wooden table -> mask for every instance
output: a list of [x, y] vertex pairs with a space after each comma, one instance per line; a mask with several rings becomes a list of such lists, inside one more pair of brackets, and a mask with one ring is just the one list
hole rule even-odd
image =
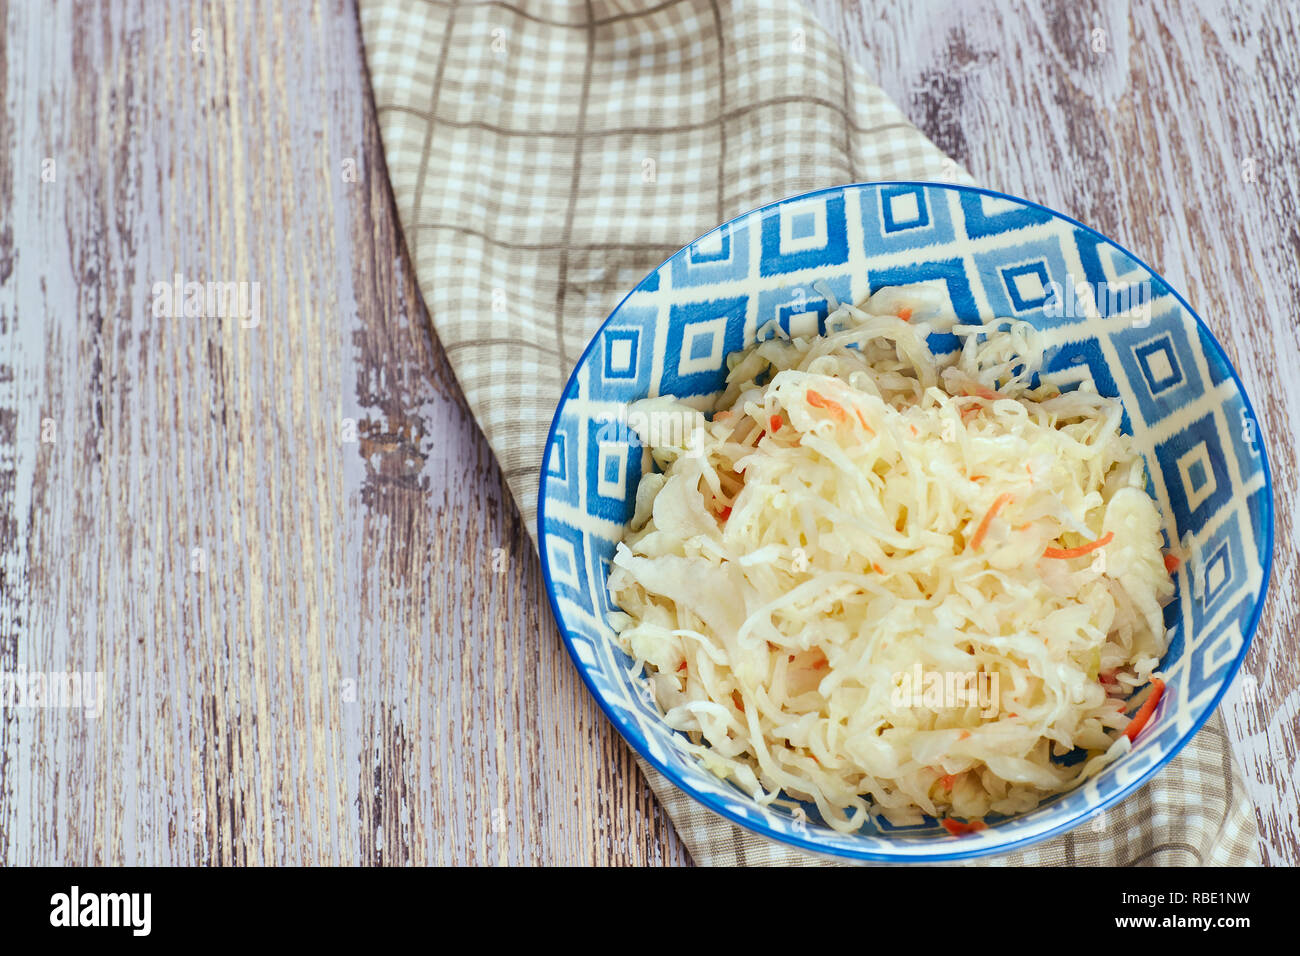
[[[0, 859], [7, 863], [688, 863], [688, 857], [617, 738], [579, 684], [545, 606], [537, 559], [421, 306], [386, 182], [353, 3], [12, 2], [4, 11], [0, 101], [0, 671], [103, 673], [105, 701], [98, 718], [70, 708], [9, 708], [0, 713]], [[1224, 708], [1256, 802], [1268, 862], [1300, 863], [1296, 778], [1298, 690], [1295, 422], [1300, 415], [1300, 355], [1293, 303], [1299, 291], [1294, 75], [1300, 67], [1300, 16], [1294, 3], [1258, 2], [1226, 18], [1219, 4], [889, 2], [859, 9], [816, 0], [821, 19], [931, 136], [986, 184], [1048, 203], [1115, 236], [1155, 264], [1203, 311], [1249, 385], [1270, 443], [1277, 492], [1278, 542], [1272, 594], [1246, 672]], [[171, 293], [178, 283], [236, 282], [260, 308], [189, 318]]]

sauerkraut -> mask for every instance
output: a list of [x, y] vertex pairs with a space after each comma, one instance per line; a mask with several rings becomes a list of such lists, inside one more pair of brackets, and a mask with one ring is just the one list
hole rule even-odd
[[[668, 397], [638, 402], [630, 417], [658, 466], [639, 483], [634, 515], [615, 555], [608, 583], [618, 641], [647, 679], [679, 743], [709, 769], [767, 803], [784, 795], [815, 804], [827, 825], [849, 832], [876, 814], [895, 824], [1018, 813], [1076, 784], [1128, 750], [1134, 692], [1151, 682], [1167, 643], [1161, 608], [1173, 594], [1157, 507], [1147, 493], [1143, 457], [1121, 430], [1122, 405], [1086, 384], [1064, 393], [1036, 376], [1044, 354], [1040, 334], [1021, 320], [958, 325], [926, 288], [884, 289], [859, 306], [839, 305], [827, 319], [825, 334], [791, 338], [780, 332], [728, 359], [730, 371], [711, 418]], [[956, 353], [936, 357], [926, 340], [936, 330], [953, 332], [963, 344]], [[672, 418], [688, 427], [655, 427]]]

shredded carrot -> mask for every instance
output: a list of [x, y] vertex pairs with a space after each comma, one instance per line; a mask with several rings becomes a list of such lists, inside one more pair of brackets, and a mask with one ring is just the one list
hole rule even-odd
[[989, 529], [992, 520], [1004, 506], [1014, 499], [1010, 493], [1003, 493], [996, 498], [993, 504], [981, 521], [970, 543], [971, 550], [978, 549]]
[[980, 385], [973, 385], [962, 394], [970, 396], [976, 396], [988, 400], [996, 400], [1002, 397], [997, 392]]
[[1180, 559], [1173, 555], [1166, 553], [1164, 556], [1164, 565], [1166, 568], [1167, 572], [1172, 574], [1180, 565]]
[[953, 836], [960, 836], [981, 831], [986, 829], [986, 824], [979, 820], [968, 822], [961, 822], [948, 818], [944, 818], [941, 822], [945, 829]]
[[808, 390], [805, 395], [809, 405], [816, 408], [824, 408], [830, 412], [834, 418], [840, 421], [847, 421], [847, 414], [842, 406], [836, 402], [827, 399], [819, 393], [812, 390]]
[[941, 782], [946, 792], [951, 792], [955, 781], [955, 776], [951, 774], [941, 777]]
[[1067, 559], [1082, 556], [1103, 547], [1113, 539], [1113, 532], [1108, 532], [1100, 538], [1079, 547], [1064, 549], [1053, 548], [1049, 547], [1044, 552], [1043, 557], [1058, 559]]
[[883, 574], [885, 573], [882, 567], [877, 563], [873, 563], [872, 567], [875, 572], [879, 574]]
[[855, 413], [859, 421], [867, 432], [872, 435], [876, 434], [868, 423], [867, 423], [860, 410], [855, 408]]
[[912, 309], [909, 307], [903, 307], [898, 312], [898, 317], [904, 321], [909, 321], [912, 314]]
[[959, 735], [958, 740], [963, 740], [968, 739], [971, 735], [969, 731], [962, 731]]
[[718, 517], [724, 521], [728, 519], [732, 511], [732, 506], [726, 506], [719, 512]]
[[783, 425], [781, 414], [774, 414], [770, 417], [769, 424], [770, 431], [774, 433], [778, 431]]
[[1114, 686], [1119, 684], [1115, 676], [1115, 669], [1098, 672], [1098, 678], [1099, 682], [1107, 686]]
[[743, 713], [745, 710], [743, 699], [738, 690], [733, 690], [732, 697], [733, 702], [737, 708], [739, 710]]
[[1011, 712], [1007, 714], [1008, 719], [1009, 718], [1014, 718], [1018, 717], [1018, 713], [1014, 712]]
[[680, 672], [687, 669], [688, 664], [684, 659], [677, 669], [678, 672]]
[[1151, 693], [1135, 714], [1123, 733], [1133, 742], [1148, 722], [1164, 692], [1165, 684], [1161, 679], [1152, 677], [1151, 682]]
[[911, 431], [914, 436], [918, 435], [919, 433], [915, 425], [911, 425], [910, 428]]

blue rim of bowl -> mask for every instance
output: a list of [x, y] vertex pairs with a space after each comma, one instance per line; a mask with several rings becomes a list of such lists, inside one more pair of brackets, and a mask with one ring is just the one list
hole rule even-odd
[[[1202, 332], [1201, 341], [1212, 346], [1239, 391], [1248, 415], [1256, 424], [1264, 478], [1266, 522], [1263, 576], [1240, 651], [1221, 681], [1219, 690], [1196, 723], [1149, 769], [1108, 798], [1039, 833], [1001, 844], [926, 854], [902, 854], [828, 846], [811, 839], [781, 833], [732, 813], [710, 796], [694, 790], [677, 772], [651, 755], [631, 726], [618, 718], [595, 687], [574, 647], [560, 610], [543, 541], [547, 472], [543, 467], [539, 490], [537, 524], [542, 573], [553, 616], [576, 670], [603, 713], [632, 749], [690, 798], [728, 822], [777, 843], [824, 856], [868, 862], [927, 864], [1001, 855], [1040, 843], [1063, 833], [1128, 797], [1181, 752], [1218, 707], [1251, 647], [1266, 600], [1271, 578], [1274, 538], [1273, 486], [1264, 434], [1241, 378], [1211, 329], [1178, 291], [1153, 268], [1120, 244], [1082, 222], [1039, 203], [993, 190], [957, 184], [912, 180], [886, 180], [837, 185], [787, 197], [747, 211], [703, 233], [670, 256], [646, 276], [653, 275], [701, 239], [740, 220], [787, 203], [831, 192], [892, 186], [939, 188], [1001, 199], [1043, 211], [1077, 227], [1120, 250], [1156, 277], [1192, 317]], [[564, 387], [543, 448], [543, 462], [547, 459], [559, 420], [578, 375], [612, 317], [617, 314], [640, 285], [639, 281], [601, 323], [579, 358]], [[935, 840], [936, 850], [951, 845]]]

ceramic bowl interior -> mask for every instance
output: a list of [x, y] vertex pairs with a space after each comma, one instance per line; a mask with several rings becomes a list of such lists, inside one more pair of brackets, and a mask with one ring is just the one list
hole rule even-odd
[[[554, 613], [577, 668], [607, 716], [641, 755], [691, 797], [733, 822], [779, 841], [823, 854], [865, 860], [934, 862], [1003, 852], [1047, 838], [1100, 813], [1171, 759], [1211, 714], [1245, 654], [1262, 606], [1272, 552], [1272, 496], [1264, 443], [1243, 387], [1218, 343], [1182, 297], [1134, 255], [1082, 224], [1028, 201], [973, 188], [899, 181], [836, 187], [784, 200], [723, 224], [675, 254], [641, 282], [610, 315], [578, 363], [558, 407], [547, 443], [540, 491], [539, 532], [544, 571]], [[814, 806], [783, 798], [765, 808], [679, 751], [631, 660], [620, 651], [606, 622], [611, 606], [605, 585], [614, 549], [632, 512], [635, 490], [651, 459], [627, 424], [629, 402], [664, 393], [704, 404], [723, 388], [728, 354], [774, 334], [776, 325], [793, 335], [816, 332], [828, 314], [826, 292], [855, 303], [883, 287], [921, 282], [941, 288], [963, 322], [1007, 316], [1027, 320], [1049, 337], [1044, 376], [1066, 390], [1089, 378], [1101, 393], [1123, 400], [1124, 426], [1142, 449], [1169, 540], [1191, 535], [1198, 557], [1176, 570], [1177, 595], [1165, 611], [1172, 642], [1162, 664], [1168, 689], [1132, 752], [1081, 787], [1012, 818], [990, 818], [988, 830], [955, 839], [932, 820], [916, 827], [866, 826], [851, 835], [824, 826]], [[935, 333], [929, 343], [936, 352], [956, 348], [955, 336]]]

